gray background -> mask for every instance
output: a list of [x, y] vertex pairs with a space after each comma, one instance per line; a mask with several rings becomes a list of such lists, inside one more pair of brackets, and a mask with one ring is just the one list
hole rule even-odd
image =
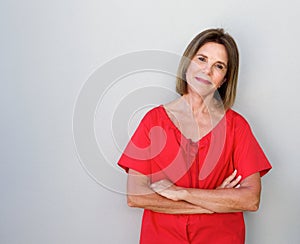
[[[20, 1], [13, 0], [0, 2], [0, 26], [1, 30], [0, 47], [1, 112], [0, 197], [0, 244], [23, 243], [89, 243], [138, 243], [141, 214], [141, 210], [127, 208], [124, 194], [126, 175], [114, 165], [126, 141], [145, 111], [151, 107], [174, 98], [174, 79], [169, 75], [153, 72], [133, 74], [122, 78], [109, 88], [95, 115], [95, 136], [108, 141], [104, 152], [112, 157], [98, 163], [112, 166], [112, 173], [97, 177], [85, 167], [85, 162], [80, 161], [77, 153], [72, 131], [73, 113], [81, 89], [95, 70], [116, 57], [135, 51], [153, 49], [181, 54], [188, 43], [197, 33], [208, 27], [223, 27], [234, 36], [239, 46], [241, 57], [241, 65], [237, 100], [234, 108], [246, 117], [274, 168], [263, 180], [263, 191], [260, 211], [246, 214], [248, 244], [267, 244], [300, 243], [299, 225], [299, 159], [300, 122], [298, 94], [300, 76], [299, 63], [300, 19], [295, 1], [240, 1], [236, 0], [196, 1], [176, 1], [172, 0], [158, 1], [119, 0], [105, 1], [57, 1]], [[111, 134], [101, 134], [102, 123], [109, 121], [103, 113], [116, 111], [121, 99], [131, 95], [136, 88], [144, 88], [142, 94], [150, 94], [153, 87], [163, 96], [154, 96], [152, 102], [141, 103], [140, 108], [126, 123], [128, 129], [119, 146], [109, 144]], [[110, 132], [120, 132], [112, 125]], [[125, 114], [118, 117], [120, 125]]]

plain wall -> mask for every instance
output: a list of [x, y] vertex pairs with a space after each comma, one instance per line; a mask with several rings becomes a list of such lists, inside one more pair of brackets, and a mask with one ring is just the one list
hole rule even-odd
[[[87, 162], [81, 161], [74, 134], [74, 113], [78, 99], [85, 84], [99, 68], [118, 57], [135, 51], [152, 50], [181, 54], [191, 39], [202, 30], [211, 27], [223, 27], [236, 39], [240, 52], [241, 62], [237, 100], [234, 108], [246, 117], [274, 168], [263, 179], [263, 189], [260, 210], [255, 213], [246, 213], [247, 244], [265, 244], [300, 243], [299, 227], [300, 197], [298, 190], [300, 183], [299, 172], [300, 116], [299, 111], [298, 90], [300, 86], [299, 55], [300, 31], [298, 24], [300, 20], [296, 1], [242, 1], [234, 0], [201, 1], [195, 0], [185, 1], [163, 0], [146, 1], [130, 0], [95, 1], [87, 0], [17, 1], [13, 0], [0, 2], [0, 49], [1, 111], [0, 130], [1, 134], [0, 177], [0, 244], [31, 243], [55, 244], [138, 243], [142, 210], [127, 208], [125, 194], [126, 174], [115, 165], [123, 147], [141, 117], [149, 108], [175, 98], [174, 76], [158, 72], [131, 73], [117, 80], [108, 88], [104, 80], [99, 79], [98, 89], [106, 89], [105, 98], [99, 102], [95, 116], [95, 134], [107, 158], [98, 164], [112, 166], [106, 173], [89, 171]], [[119, 113], [117, 120], [110, 124], [110, 119], [123, 98], [134, 96], [129, 102], [135, 101], [139, 94], [137, 88], [144, 89], [142, 94], [156, 94], [139, 100], [139, 109], [133, 114]], [[112, 136], [110, 132], [122, 133], [118, 127], [126, 128], [125, 134]], [[101, 133], [101, 128], [114, 124], [111, 128]], [[120, 139], [114, 142], [111, 137]]]

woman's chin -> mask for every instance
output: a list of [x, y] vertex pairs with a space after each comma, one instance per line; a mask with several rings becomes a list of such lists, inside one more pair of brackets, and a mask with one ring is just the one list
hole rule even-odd
[[200, 84], [193, 85], [189, 85], [189, 86], [188, 90], [192, 93], [195, 93], [199, 95], [199, 96], [208, 97], [206, 96], [210, 95], [214, 94], [215, 90], [216, 90], [214, 86], [212, 85], [204, 85], [200, 83]]

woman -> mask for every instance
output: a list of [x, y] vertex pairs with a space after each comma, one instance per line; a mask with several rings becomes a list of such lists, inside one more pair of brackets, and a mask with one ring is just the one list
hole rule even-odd
[[144, 212], [140, 239], [140, 243], [236, 243], [244, 243], [245, 237], [245, 229], [243, 215], [243, 211], [256, 211], [259, 207], [261, 187], [261, 177], [270, 170], [271, 166], [254, 136], [246, 120], [239, 114], [231, 109], [235, 99], [238, 75], [239, 61], [239, 56], [236, 44], [232, 37], [221, 29], [208, 29], [195, 37], [188, 46], [184, 53], [178, 69], [176, 90], [182, 97], [165, 105], [161, 105], [150, 110], [144, 117], [127, 146], [118, 163], [122, 167], [128, 172], [127, 200], [129, 206], [143, 208]]

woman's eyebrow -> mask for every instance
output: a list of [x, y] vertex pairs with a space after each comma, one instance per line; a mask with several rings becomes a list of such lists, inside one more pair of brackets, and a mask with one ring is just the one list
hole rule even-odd
[[199, 53], [197, 53], [196, 56], [202, 56], [206, 58], [207, 58], [207, 56], [203, 54]]
[[[197, 53], [196, 55], [197, 57], [201, 56], [205, 58], [209, 58], [207, 56], [201, 53]], [[220, 63], [223, 64], [227, 69], [227, 64], [223, 61], [217, 60], [216, 63]]]

